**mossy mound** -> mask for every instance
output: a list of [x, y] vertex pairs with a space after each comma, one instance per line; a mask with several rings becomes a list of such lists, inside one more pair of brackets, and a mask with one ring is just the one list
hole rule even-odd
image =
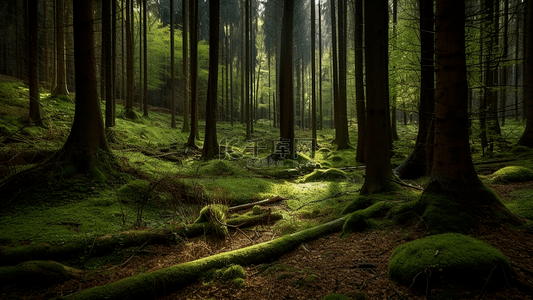
[[328, 294], [323, 297], [322, 300], [350, 300], [353, 299], [345, 295], [339, 294]]
[[528, 154], [532, 152], [532, 149], [529, 148], [525, 146], [514, 146], [510, 151], [511, 153], [516, 154]]
[[214, 232], [213, 232], [216, 237], [225, 238], [228, 234], [228, 230], [226, 226], [224, 226], [226, 218], [228, 211], [228, 207], [224, 205], [218, 204], [211, 204], [213, 205], [208, 205], [203, 208], [200, 212], [199, 216], [194, 222], [194, 224], [206, 223], [210, 223], [214, 228]]
[[533, 181], [533, 171], [529, 168], [518, 166], [509, 166], [501, 169], [493, 173], [493, 180], [496, 182], [522, 182]]
[[425, 204], [425, 209], [422, 215], [422, 219], [426, 222], [431, 234], [437, 234], [451, 232], [466, 234], [475, 226], [476, 220], [469, 212], [465, 210], [463, 206], [458, 203], [458, 200], [452, 198], [441, 194], [425, 193], [421, 196], [419, 201]]
[[126, 184], [122, 186], [117, 190], [120, 201], [128, 203], [133, 202], [134, 203], [142, 198], [147, 192], [149, 188], [150, 184], [148, 181], [140, 179], [135, 179]]
[[414, 283], [415, 287], [428, 287], [428, 282], [431, 287], [439, 284], [456, 283], [480, 287], [489, 280], [494, 285], [508, 283], [514, 274], [509, 261], [499, 250], [483, 242], [471, 237], [454, 233], [445, 233], [424, 238], [403, 244], [394, 250], [388, 269], [388, 275], [390, 279], [404, 285], [409, 286]]
[[349, 234], [353, 232], [358, 232], [362, 231], [368, 227], [368, 225], [366, 221], [364, 216], [360, 213], [356, 212], [351, 214], [343, 225], [342, 234], [345, 235]]
[[9, 285], [28, 286], [48, 286], [64, 282], [70, 278], [65, 269], [61, 264], [51, 261], [28, 261], [15, 266], [0, 267], [0, 287]]
[[303, 182], [324, 181], [336, 181], [345, 180], [349, 177], [348, 176], [344, 171], [334, 168], [333, 168], [325, 170], [319, 169], [315, 170], [311, 173], [305, 176], [302, 180]]
[[245, 272], [242, 266], [238, 265], [232, 265], [230, 266], [219, 269], [212, 269], [207, 272], [202, 276], [205, 285], [212, 285], [218, 282], [224, 282], [229, 283], [229, 282], [233, 283], [236, 287], [245, 287]]

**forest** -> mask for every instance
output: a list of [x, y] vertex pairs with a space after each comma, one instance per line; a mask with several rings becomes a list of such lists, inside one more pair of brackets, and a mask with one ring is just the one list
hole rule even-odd
[[389, 0], [385, 1], [335, 0], [1, 0], [0, 13], [0, 299], [309, 299], [330, 300], [397, 299], [533, 299], [533, 0]]

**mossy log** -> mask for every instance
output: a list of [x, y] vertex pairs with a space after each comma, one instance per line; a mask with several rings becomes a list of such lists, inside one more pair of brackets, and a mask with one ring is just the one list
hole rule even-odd
[[[200, 222], [184, 226], [165, 229], [125, 232], [114, 235], [107, 235], [83, 242], [75, 243], [70, 243], [63, 245], [55, 245], [44, 243], [12, 247], [6, 246], [0, 246], [0, 266], [12, 266], [26, 261], [35, 260], [66, 260], [77, 257], [81, 253], [89, 251], [91, 256], [98, 256], [106, 254], [113, 251], [119, 246], [122, 248], [140, 246], [146, 243], [153, 244], [167, 244], [173, 241], [177, 237], [192, 238], [211, 233], [214, 229], [213, 225], [208, 222]], [[226, 224], [243, 228], [275, 221], [282, 218], [281, 214], [275, 213], [270, 214], [256, 215], [249, 215], [240, 216], [225, 220]]]
[[139, 274], [105, 285], [96, 287], [67, 296], [62, 299], [140, 299], [157, 298], [195, 282], [199, 279], [200, 274], [212, 269], [219, 269], [230, 264], [246, 265], [259, 264], [270, 261], [292, 251], [302, 244], [326, 235], [340, 231], [347, 217], [343, 217], [330, 222], [267, 242], [236, 250], [219, 254], [194, 261], [147, 273]]

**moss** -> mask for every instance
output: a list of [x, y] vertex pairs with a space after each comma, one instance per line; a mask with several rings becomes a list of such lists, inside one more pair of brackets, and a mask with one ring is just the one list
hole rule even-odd
[[353, 232], [358, 232], [362, 231], [367, 228], [367, 223], [364, 216], [359, 212], [355, 212], [351, 214], [343, 225], [342, 234], [345, 235], [349, 234]]
[[228, 207], [224, 205], [218, 204], [214, 204], [203, 207], [200, 212], [199, 216], [194, 222], [195, 224], [204, 223], [210, 223], [214, 229], [212, 233], [217, 237], [222, 238], [226, 237], [228, 234], [228, 230], [226, 226], [224, 226], [226, 220], [226, 216], [228, 212]]
[[245, 287], [246, 283], [245, 284], [245, 279], [243, 278], [235, 278], [237, 279], [233, 279], [232, 282], [236, 287], [241, 288]]
[[374, 203], [373, 199], [369, 197], [362, 195], [364, 196], [357, 196], [356, 199], [349, 204], [343, 209], [342, 213], [343, 215], [351, 213], [359, 210], [364, 209], [370, 206]]
[[61, 264], [51, 261], [27, 261], [16, 266], [0, 267], [0, 287], [9, 285], [30, 286], [48, 286], [66, 281], [70, 278], [66, 270]]
[[522, 182], [533, 181], [533, 171], [529, 168], [518, 166], [509, 166], [501, 169], [493, 173], [493, 180], [496, 182]]
[[120, 201], [128, 203], [129, 202], [135, 202], [141, 199], [149, 189], [150, 184], [147, 180], [136, 179], [120, 187], [117, 192], [119, 197], [120, 197]]
[[511, 153], [516, 154], [528, 154], [532, 152], [532, 149], [529, 148], [525, 146], [514, 146], [510, 151]]
[[254, 205], [256, 206], [253, 206], [252, 210], [252, 214], [255, 215], [260, 215], [266, 212], [267, 210], [262, 208], [258, 205]]
[[428, 237], [403, 244], [393, 251], [392, 258], [389, 264], [388, 271], [389, 278], [403, 285], [410, 286], [413, 282], [419, 286], [426, 286], [426, 278], [429, 278], [431, 286], [453, 282], [481, 287], [486, 281], [491, 273], [490, 280], [493, 284], [506, 284], [513, 274], [509, 260], [498, 250], [483, 242], [467, 236], [455, 233], [448, 233]]
[[240, 278], [245, 278], [245, 272], [242, 266], [238, 265], [233, 265], [229, 267], [228, 267], [222, 271], [222, 273], [221, 278], [226, 281], [229, 281]]
[[334, 181], [345, 180], [348, 178], [347, 174], [343, 171], [338, 169], [333, 168], [325, 170], [319, 169], [315, 170], [311, 173], [305, 176], [302, 180], [302, 182], [323, 181]]
[[153, 298], [184, 287], [198, 280], [202, 273], [214, 268], [221, 268], [229, 264], [247, 265], [264, 263], [296, 249], [302, 243], [308, 242], [325, 235], [340, 231], [346, 218], [341, 218], [324, 224], [267, 242], [236, 250], [218, 254], [194, 261], [147, 273], [139, 274], [105, 285], [92, 288], [64, 297], [64, 299], [142, 299]]
[[353, 299], [345, 295], [341, 294], [328, 294], [323, 297], [322, 300], [350, 300]]
[[419, 201], [426, 204], [426, 208], [421, 218], [426, 222], [431, 234], [436, 234], [449, 232], [453, 232], [467, 234], [474, 225], [475, 227], [476, 220], [474, 216], [468, 213], [464, 206], [458, 203], [459, 200], [446, 195], [430, 193], [423, 193]]

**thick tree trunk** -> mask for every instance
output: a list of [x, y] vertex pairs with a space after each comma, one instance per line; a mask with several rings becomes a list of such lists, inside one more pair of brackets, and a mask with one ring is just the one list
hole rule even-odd
[[67, 85], [66, 66], [65, 34], [65, 17], [66, 19], [65, 13], [66, 7], [65, 0], [56, 0], [56, 61], [57, 59], [56, 82], [55, 87], [52, 93], [54, 95], [60, 95], [69, 96]]
[[331, 9], [332, 39], [332, 60], [333, 64], [332, 68], [333, 74], [332, 78], [333, 78], [332, 86], [333, 94], [332, 92], [333, 97], [332, 101], [333, 105], [333, 109], [334, 121], [332, 119], [332, 125], [336, 128], [335, 133], [335, 138], [333, 142], [336, 144], [340, 133], [337, 129], [338, 123], [338, 116], [339, 86], [338, 72], [337, 37], [337, 24], [336, 9], [335, 0], [330, 0]]
[[526, 51], [527, 51], [526, 58], [524, 65], [525, 71], [525, 77], [524, 98], [526, 102], [525, 109], [525, 113], [527, 116], [527, 121], [525, 130], [518, 143], [520, 145], [529, 147], [533, 147], [533, 4], [531, 0], [525, 2], [527, 14], [527, 29], [525, 34], [527, 35], [526, 42], [527, 40]]
[[347, 72], [346, 68], [347, 60], [347, 9], [346, 0], [339, 0], [339, 17], [338, 15], [339, 24], [338, 28], [339, 34], [339, 55], [338, 78], [338, 90], [337, 115], [335, 116], [336, 124], [336, 142], [339, 150], [349, 148], [348, 116], [347, 103], [347, 94], [346, 90], [347, 84]]
[[[294, 142], [294, 107], [293, 84], [293, 76], [292, 72], [293, 68], [293, 57], [292, 53], [293, 45], [293, 18], [294, 0], [284, 0], [284, 6], [282, 24], [282, 31], [280, 57], [280, 72], [279, 76], [280, 98], [280, 137], [284, 146], [283, 153], [286, 158], [293, 158], [295, 153]], [[279, 147], [276, 151], [280, 151]]]
[[28, 75], [29, 83], [29, 95], [30, 99], [29, 112], [30, 123], [31, 122], [39, 126], [43, 125], [42, 116], [42, 112], [40, 104], [39, 83], [39, 61], [38, 28], [38, 14], [39, 6], [37, 0], [28, 0], [27, 4], [28, 6], [28, 51], [29, 71]]
[[434, 13], [433, 2], [429, 1], [419, 0], [420, 14], [421, 59], [420, 97], [419, 120], [418, 132], [414, 150], [408, 158], [399, 166], [394, 171], [400, 178], [405, 179], [417, 178], [425, 175], [429, 175], [433, 161], [433, 129], [432, 125], [433, 119], [435, 96], [434, 80], [435, 76], [434, 63]]
[[220, 4], [219, 0], [210, 0], [209, 13], [210, 17], [209, 36], [209, 67], [208, 84], [206, 106], [206, 124], [203, 149], [202, 150], [202, 159], [207, 160], [215, 158], [218, 154], [219, 150], [216, 129], [217, 108], [218, 86], [218, 77], [219, 33], [219, 16]]
[[365, 29], [366, 45], [365, 62], [367, 90], [367, 116], [365, 160], [366, 168], [366, 175], [364, 184], [361, 190], [361, 194], [369, 194], [386, 190], [391, 188], [392, 169], [390, 159], [390, 123], [389, 100], [388, 67], [388, 7], [386, 1], [372, 2], [368, 0], [365, 4]]
[[74, 120], [71, 131], [68, 138], [60, 152], [60, 157], [72, 163], [76, 168], [77, 172], [88, 174], [95, 176], [98, 172], [95, 165], [99, 151], [110, 151], [105, 137], [102, 116], [97, 94], [96, 77], [96, 69], [94, 39], [94, 27], [93, 8], [92, 1], [73, 1], [73, 8], [74, 30], [74, 50], [75, 72], [76, 95]]

